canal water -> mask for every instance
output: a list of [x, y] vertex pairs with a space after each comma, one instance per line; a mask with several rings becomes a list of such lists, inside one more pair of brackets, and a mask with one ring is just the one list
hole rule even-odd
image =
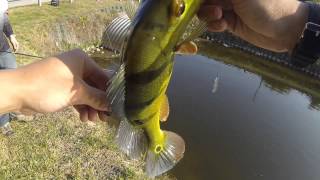
[[[218, 180], [319, 180], [320, 176], [320, 114], [318, 106], [319, 99], [317, 82], [301, 74], [273, 64], [270, 69], [265, 65], [255, 66], [255, 57], [243, 55], [239, 52], [212, 52], [213, 56], [209, 55], [211, 50], [207, 48], [205, 54], [193, 56], [177, 56], [172, 79], [167, 93], [170, 101], [170, 113], [169, 120], [164, 124], [164, 129], [176, 132], [183, 137], [186, 143], [186, 150], [184, 158], [170, 173], [178, 179], [189, 180], [199, 179]], [[242, 66], [248, 59], [251, 64]]]
[[[169, 174], [181, 180], [307, 180], [320, 180], [320, 170], [320, 82], [302, 74], [276, 64], [230, 49], [204, 42], [200, 47], [200, 55], [192, 56], [176, 56], [173, 74], [167, 93], [170, 101], [170, 114], [168, 122], [162, 124], [163, 129], [175, 132], [182, 136], [186, 143], [186, 150], [184, 158]], [[99, 63], [106, 67], [105, 59], [94, 57]]]

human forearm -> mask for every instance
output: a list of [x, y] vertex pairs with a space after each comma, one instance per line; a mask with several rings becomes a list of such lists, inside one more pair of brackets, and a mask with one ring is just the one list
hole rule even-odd
[[23, 86], [24, 88], [22, 79], [19, 75], [17, 70], [1, 70], [0, 73], [0, 114], [10, 112], [19, 111], [22, 105], [22, 99], [24, 98], [20, 97], [24, 94]]

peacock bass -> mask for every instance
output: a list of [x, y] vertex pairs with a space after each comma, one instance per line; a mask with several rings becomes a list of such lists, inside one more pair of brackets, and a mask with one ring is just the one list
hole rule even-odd
[[165, 94], [172, 74], [174, 62], [173, 60], [174, 54], [178, 51], [186, 51], [195, 45], [186, 38], [181, 42], [181, 38], [184, 33], [187, 26], [197, 12], [203, 0], [142, 0], [140, 5], [130, 25], [127, 33], [128, 35], [123, 45], [121, 52], [121, 65], [111, 80], [108, 90], [108, 99], [111, 105], [113, 111], [121, 120], [118, 131], [117, 138], [117, 142], [121, 150], [125, 152], [128, 156], [134, 159], [144, 157], [146, 161], [146, 171], [149, 177], [153, 177], [157, 176], [171, 169], [183, 156], [185, 149], [185, 144], [183, 139], [178, 135], [172, 132], [160, 130], [160, 122], [165, 115], [164, 110], [167, 105], [167, 98]]

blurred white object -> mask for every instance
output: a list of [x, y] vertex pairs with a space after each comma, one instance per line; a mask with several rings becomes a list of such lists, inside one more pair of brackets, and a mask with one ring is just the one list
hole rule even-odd
[[0, 0], [0, 12], [1, 14], [7, 11], [8, 9], [8, 1], [6, 0]]
[[215, 94], [218, 90], [219, 83], [219, 79], [220, 79], [218, 75], [214, 80], [213, 84], [212, 93]]

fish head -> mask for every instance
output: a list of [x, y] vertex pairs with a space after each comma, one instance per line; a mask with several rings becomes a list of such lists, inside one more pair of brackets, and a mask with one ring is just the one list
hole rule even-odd
[[[148, 44], [152, 41], [156, 42], [154, 44], [159, 51], [167, 49], [169, 51], [174, 51], [174, 48], [185, 31], [186, 27], [195, 15], [200, 7], [203, 0], [145, 0], [141, 2], [141, 3], [133, 22], [132, 31], [133, 29], [133, 35], [140, 38], [141, 43]], [[143, 33], [144, 38], [136, 34], [138, 33]]]

